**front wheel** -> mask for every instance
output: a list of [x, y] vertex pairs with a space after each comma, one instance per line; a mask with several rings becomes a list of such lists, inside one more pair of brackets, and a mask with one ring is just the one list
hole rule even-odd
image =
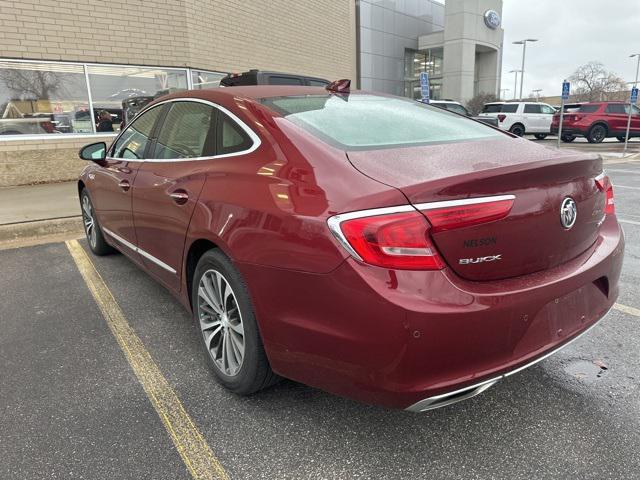
[[265, 353], [255, 317], [254, 310], [244, 281], [229, 259], [219, 249], [212, 249], [205, 253], [198, 262], [192, 284], [192, 300], [194, 320], [201, 334], [202, 344], [209, 364], [218, 382], [236, 394], [247, 395], [262, 389], [276, 382], [278, 377], [272, 371]]
[[600, 124], [592, 126], [587, 135], [587, 139], [589, 143], [597, 144], [602, 142], [606, 138], [607, 134], [607, 130], [605, 126]]
[[81, 202], [82, 216], [85, 233], [90, 248], [93, 253], [99, 256], [107, 255], [113, 252], [114, 250], [111, 246], [106, 243], [99, 224], [88, 192], [85, 187], [81, 192], [80, 196]]
[[534, 134], [534, 137], [539, 140], [543, 140], [549, 135], [547, 134], [541, 134], [537, 133], [539, 134]]
[[616, 138], [619, 142], [624, 143], [625, 141], [625, 137], [624, 135], [622, 136], [617, 136]]

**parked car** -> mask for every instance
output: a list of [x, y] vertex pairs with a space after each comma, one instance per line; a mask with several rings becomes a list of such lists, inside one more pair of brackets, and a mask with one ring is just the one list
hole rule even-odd
[[472, 116], [470, 112], [460, 103], [452, 100], [430, 100], [429, 103], [434, 106], [440, 108], [459, 114], [490, 125], [498, 128], [498, 119], [493, 117], [485, 116], [484, 117], [478, 116]]
[[240, 395], [253, 393], [284, 377], [365, 402], [422, 412], [475, 396], [499, 381], [547, 357], [594, 326], [616, 302], [625, 241], [615, 215], [612, 187], [598, 155], [545, 148], [461, 116], [408, 99], [348, 90], [343, 82], [329, 87], [257, 86], [188, 91], [153, 100], [108, 146], [100, 142], [83, 147], [80, 157], [89, 161], [77, 184], [89, 249], [99, 256], [118, 249], [165, 286], [191, 311], [209, 364], [218, 382]]
[[535, 102], [494, 102], [485, 104], [483, 110], [480, 114], [481, 117], [493, 117], [498, 119], [500, 128], [520, 136], [527, 134], [533, 134], [537, 139], [542, 140], [551, 132], [551, 125], [552, 119], [555, 109], [548, 104]]
[[327, 79], [305, 76], [302, 75], [278, 72], [262, 71], [255, 69], [240, 73], [230, 73], [220, 81], [220, 85], [225, 87], [236, 86], [261, 85], [287, 85], [310, 86], [317, 86], [324, 87], [330, 83]]
[[[578, 108], [566, 110], [563, 118], [562, 137], [563, 141], [572, 141], [577, 136], [584, 136], [591, 143], [600, 143], [606, 138], [614, 137], [621, 142], [625, 142], [625, 137], [630, 103], [621, 102], [594, 102], [580, 104]], [[631, 105], [632, 111], [629, 137], [640, 137], [640, 109], [635, 105]], [[552, 133], [558, 134], [560, 117], [559, 113], [554, 116], [551, 127]]]

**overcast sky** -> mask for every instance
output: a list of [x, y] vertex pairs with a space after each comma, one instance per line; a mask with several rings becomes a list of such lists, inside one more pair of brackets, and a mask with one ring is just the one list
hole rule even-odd
[[560, 95], [562, 78], [568, 77], [578, 67], [590, 61], [599, 61], [626, 81], [634, 81], [637, 59], [628, 58], [631, 53], [640, 53], [640, 0], [610, 0], [606, 2], [599, 0], [503, 0], [503, 27], [505, 31], [503, 58], [503, 69], [502, 88], [510, 88], [505, 97], [513, 99], [514, 75], [508, 71], [521, 68], [522, 45], [512, 45], [513, 41], [529, 38], [538, 38], [538, 42], [527, 45], [523, 95], [527, 97], [533, 89], [542, 88], [541, 96]]

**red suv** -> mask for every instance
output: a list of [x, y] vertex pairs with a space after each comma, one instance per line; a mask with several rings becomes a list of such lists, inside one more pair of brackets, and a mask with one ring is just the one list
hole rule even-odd
[[[605, 138], [616, 137], [620, 142], [624, 142], [630, 104], [622, 102], [596, 102], [570, 106], [574, 108], [565, 108], [562, 131], [562, 141], [569, 142], [574, 140], [576, 136], [585, 136], [590, 143], [601, 143]], [[640, 109], [633, 104], [629, 137], [640, 137]], [[551, 126], [551, 134], [558, 134], [560, 113], [556, 113], [553, 118]]]
[[271, 384], [278, 375], [367, 402], [421, 411], [447, 405], [478, 394], [502, 379], [546, 357], [595, 325], [615, 303], [625, 243], [614, 212], [613, 191], [598, 154], [552, 150], [462, 116], [407, 99], [364, 92], [298, 86], [243, 86], [177, 93], [151, 102], [108, 147], [103, 142], [84, 147], [80, 157], [90, 160], [78, 183], [89, 248], [97, 255], [118, 249], [173, 292], [192, 313], [203, 351], [218, 381], [237, 394], [249, 394]]

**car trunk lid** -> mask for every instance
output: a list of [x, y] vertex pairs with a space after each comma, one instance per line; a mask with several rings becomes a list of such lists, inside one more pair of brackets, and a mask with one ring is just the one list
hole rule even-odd
[[[422, 211], [428, 219], [436, 211], [430, 208], [434, 202], [446, 202], [478, 198], [514, 196], [512, 208], [503, 219], [432, 233], [433, 241], [450, 268], [463, 278], [480, 281], [508, 278], [548, 269], [574, 258], [588, 249], [596, 240], [604, 215], [605, 194], [599, 190], [594, 180], [602, 171], [602, 159], [597, 156], [563, 152], [535, 145], [523, 139], [503, 139], [366, 151], [349, 151], [348, 156], [353, 165], [365, 175], [401, 190], [412, 204]], [[561, 223], [561, 210], [565, 199], [571, 199], [578, 210], [575, 222], [569, 229]]]

